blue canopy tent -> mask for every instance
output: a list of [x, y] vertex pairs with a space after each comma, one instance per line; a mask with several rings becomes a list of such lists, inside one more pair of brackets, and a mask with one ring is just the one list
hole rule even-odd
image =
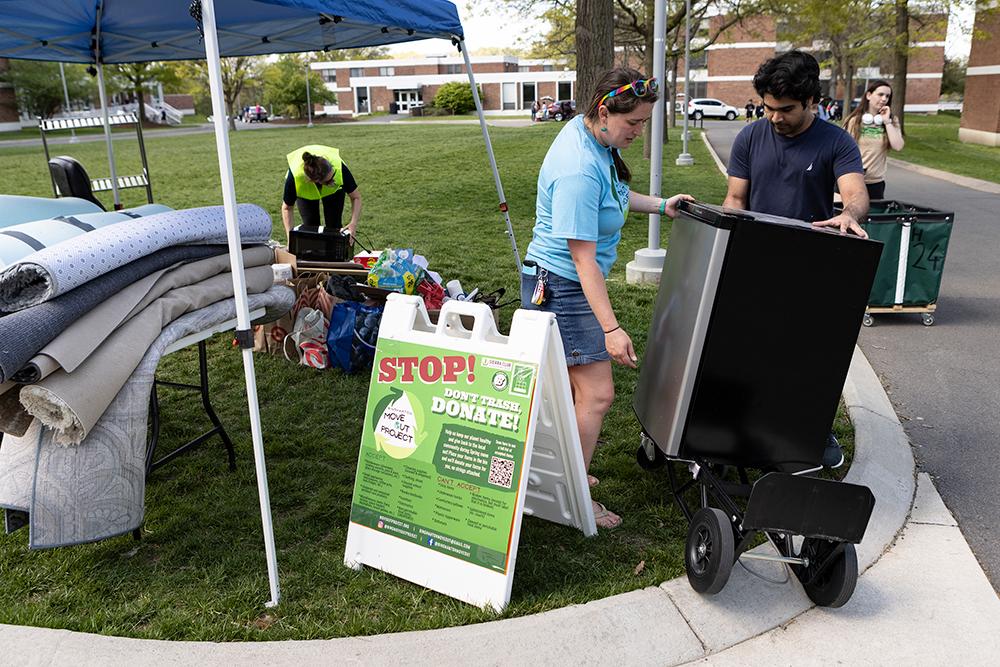
[[102, 69], [103, 64], [207, 58], [215, 128], [237, 309], [238, 333], [242, 348], [271, 597], [268, 607], [281, 600], [252, 351], [252, 340], [236, 214], [236, 202], [219, 57], [328, 50], [383, 45], [430, 38], [450, 39], [463, 54], [506, 225], [518, 267], [521, 263], [465, 43], [463, 31], [454, 3], [441, 0], [100, 0], [0, 0], [0, 57], [94, 64], [97, 68], [113, 184], [115, 177]]

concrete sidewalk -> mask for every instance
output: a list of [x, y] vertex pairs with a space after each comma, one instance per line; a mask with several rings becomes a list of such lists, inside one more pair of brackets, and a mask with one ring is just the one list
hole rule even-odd
[[433, 631], [313, 641], [241, 643], [179, 642], [141, 640], [28, 627], [0, 626], [0, 643], [7, 664], [160, 665], [187, 663], [218, 665], [266, 663], [299, 667], [303, 664], [369, 665], [374, 664], [586, 664], [671, 665], [706, 659], [724, 664], [756, 664], [765, 656], [781, 664], [829, 663], [834, 655], [860, 662], [886, 664], [908, 659], [923, 664], [942, 662], [945, 656], [969, 664], [986, 664], [1000, 649], [1000, 603], [926, 475], [915, 486], [913, 459], [904, 433], [874, 372], [858, 349], [843, 394], [855, 426], [857, 454], [847, 479], [871, 487], [878, 501], [864, 541], [858, 548], [859, 567], [864, 570], [853, 599], [841, 610], [815, 610], [796, 581], [785, 576], [782, 566], [757, 562], [737, 565], [725, 590], [711, 598], [694, 593], [683, 577], [658, 586], [531, 616]]

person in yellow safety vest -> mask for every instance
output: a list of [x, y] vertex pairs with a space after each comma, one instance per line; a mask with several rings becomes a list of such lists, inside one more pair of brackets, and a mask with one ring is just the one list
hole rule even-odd
[[324, 145], [307, 145], [287, 154], [288, 171], [286, 176], [281, 211], [287, 241], [293, 227], [294, 209], [297, 208], [302, 219], [302, 227], [320, 227], [320, 201], [323, 205], [323, 218], [325, 222], [325, 232], [334, 233], [341, 231], [345, 197], [349, 197], [351, 201], [351, 218], [347, 228], [351, 235], [355, 235], [362, 207], [361, 195], [354, 177], [345, 163], [341, 160], [339, 150]]

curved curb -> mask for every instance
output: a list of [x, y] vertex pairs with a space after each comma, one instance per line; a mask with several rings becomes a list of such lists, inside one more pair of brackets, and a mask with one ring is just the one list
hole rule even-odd
[[[710, 598], [694, 593], [683, 577], [652, 587], [530, 616], [446, 629], [338, 639], [244, 643], [182, 642], [134, 639], [22, 626], [0, 625], [0, 645], [8, 656], [25, 656], [25, 664], [141, 664], [148, 665], [191, 663], [224, 665], [267, 662], [274, 665], [335, 662], [340, 665], [406, 662], [416, 664], [563, 662], [571, 656], [575, 664], [678, 664], [710, 655], [784, 624], [813, 606], [796, 582], [770, 583], [738, 567], [723, 592]], [[906, 521], [915, 491], [914, 462], [907, 438], [876, 375], [857, 347], [843, 395], [855, 427], [856, 455], [847, 479], [870, 487], [878, 500], [864, 541], [859, 547], [859, 566], [865, 570], [889, 548]], [[763, 576], [775, 578], [774, 571]]]

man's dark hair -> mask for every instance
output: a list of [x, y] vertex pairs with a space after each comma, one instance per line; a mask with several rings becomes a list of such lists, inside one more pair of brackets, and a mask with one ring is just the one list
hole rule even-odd
[[820, 97], [819, 64], [812, 55], [798, 50], [793, 50], [771, 58], [760, 65], [753, 79], [754, 88], [761, 97], [768, 93], [776, 98], [790, 98], [798, 101], [807, 107]]

